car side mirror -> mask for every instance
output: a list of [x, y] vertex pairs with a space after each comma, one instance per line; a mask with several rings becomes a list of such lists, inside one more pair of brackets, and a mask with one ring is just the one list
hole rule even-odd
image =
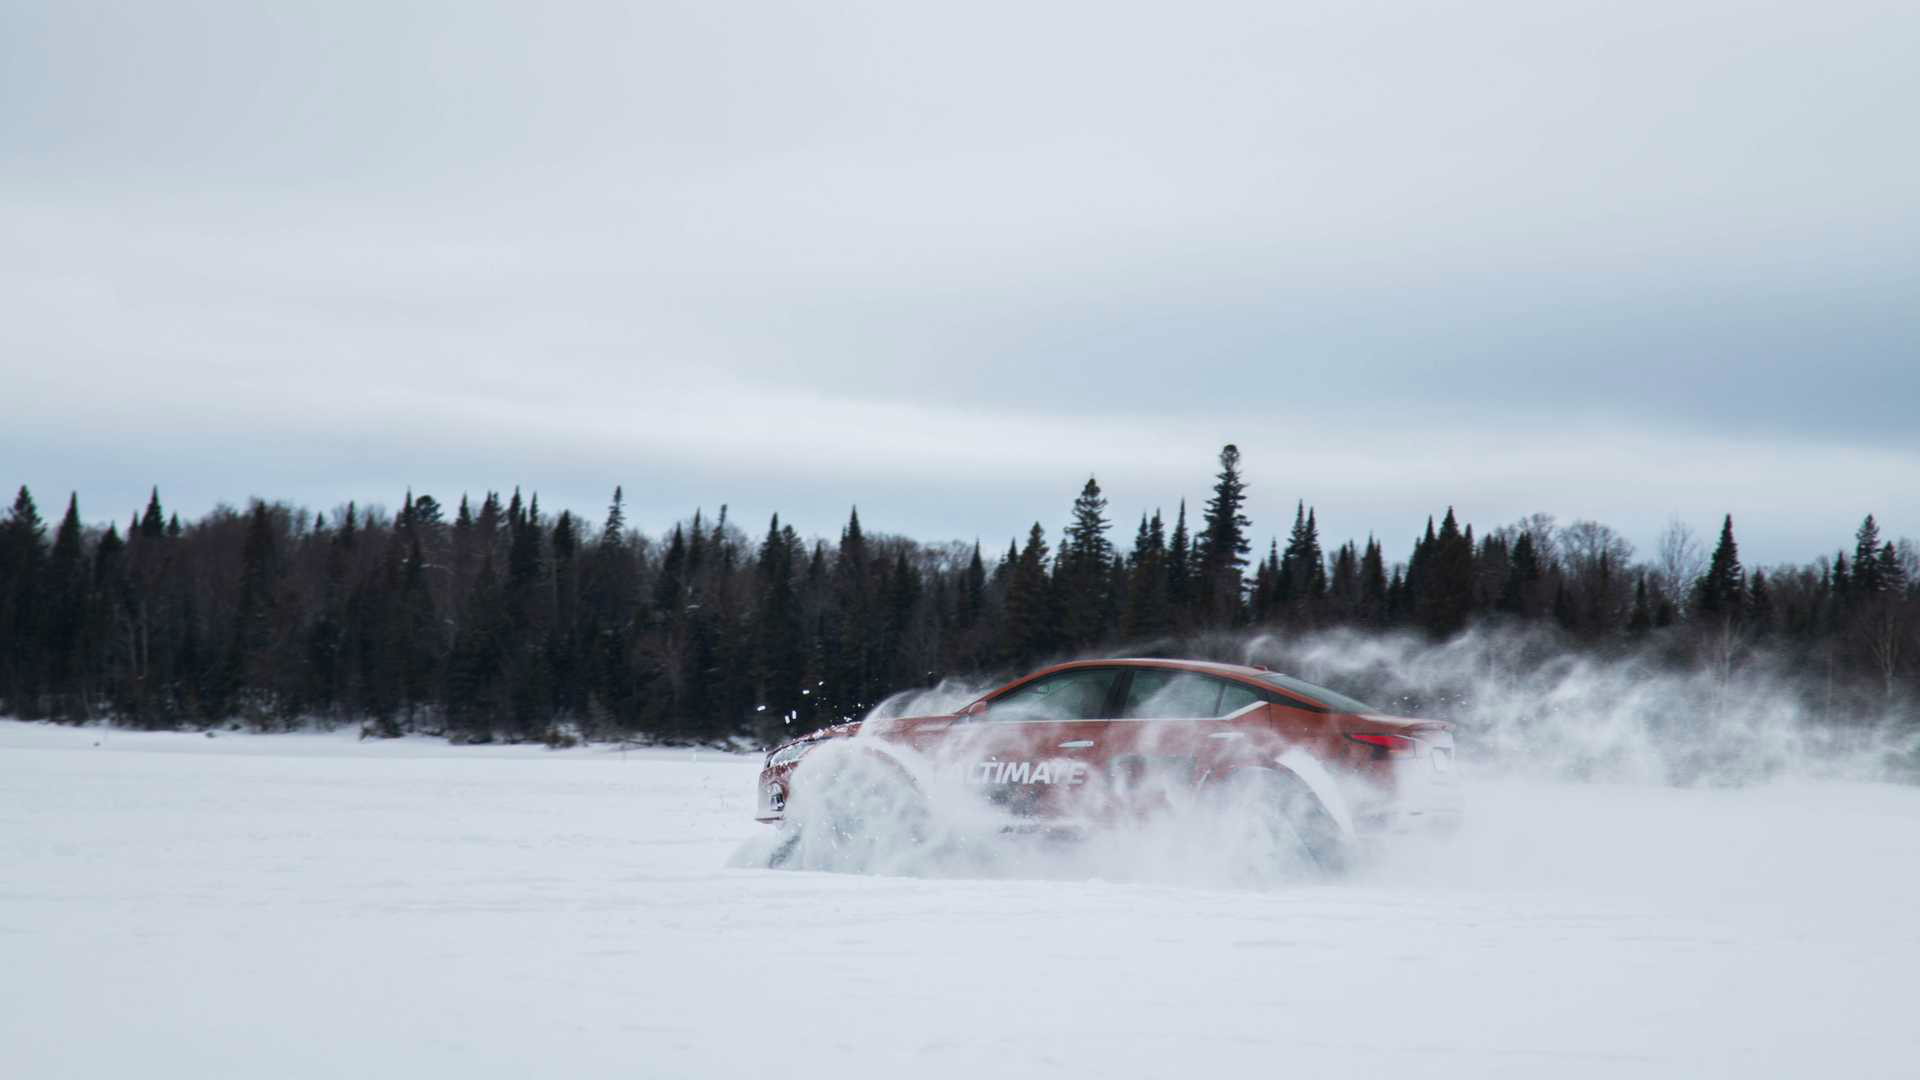
[[963, 720], [974, 720], [984, 717], [987, 712], [987, 704], [983, 701], [976, 701], [963, 708], [958, 715]]

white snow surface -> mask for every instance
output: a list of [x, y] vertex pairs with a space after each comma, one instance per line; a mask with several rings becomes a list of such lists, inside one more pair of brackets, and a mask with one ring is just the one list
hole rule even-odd
[[1836, 780], [1701, 790], [1472, 777], [1469, 827], [1448, 845], [1394, 856], [1348, 878], [1233, 892], [1143, 872], [1124, 881], [999, 876], [904, 878], [726, 868], [763, 828], [750, 821], [757, 758], [702, 751], [454, 747], [428, 740], [361, 743], [346, 735], [145, 734], [0, 722], [0, 1069], [6, 1077], [477, 1077], [547, 1075], [643, 1077], [1372, 1076], [1912, 1077], [1920, 1051], [1913, 992], [1920, 983], [1920, 790]]

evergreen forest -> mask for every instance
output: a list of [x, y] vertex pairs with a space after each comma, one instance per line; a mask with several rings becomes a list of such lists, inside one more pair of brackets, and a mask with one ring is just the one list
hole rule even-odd
[[1422, 534], [1389, 552], [1383, 538], [1324, 542], [1315, 509], [1303, 503], [1264, 548], [1254, 545], [1240, 453], [1223, 448], [1205, 505], [1161, 507], [1117, 523], [1095, 478], [1087, 477], [1056, 532], [1039, 521], [1001, 550], [866, 532], [855, 508], [835, 539], [805, 539], [776, 516], [750, 533], [720, 508], [650, 537], [629, 526], [619, 488], [599, 521], [542, 512], [537, 494], [491, 492], [451, 502], [409, 491], [395, 514], [349, 506], [326, 515], [267, 500], [182, 522], [155, 493], [123, 526], [84, 524], [77, 493], [52, 520], [23, 486], [0, 523], [0, 715], [156, 729], [240, 725], [260, 731], [357, 723], [367, 735], [440, 734], [459, 741], [770, 742], [861, 715], [891, 694], [953, 678], [983, 680], [1020, 673], [1050, 659], [1096, 655], [1176, 655], [1242, 661], [1255, 633], [1284, 638], [1337, 629], [1447, 640], [1473, 626], [1536, 626], [1566, 650], [1605, 655], [1632, 652], [1674, 669], [1712, 669], [1731, 679], [1755, 656], [1804, 671], [1809, 712], [1828, 724], [1920, 721], [1920, 572], [1913, 543], [1883, 537], [1873, 516], [1802, 565], [1743, 566], [1731, 517], [1709, 538], [1674, 523], [1645, 556], [1607, 525], [1540, 516], [1478, 528], [1441, 506]]

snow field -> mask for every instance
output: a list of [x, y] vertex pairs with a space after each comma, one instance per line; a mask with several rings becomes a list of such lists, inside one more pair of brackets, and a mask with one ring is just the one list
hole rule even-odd
[[1682, 789], [1475, 779], [1469, 828], [1445, 849], [1406, 853], [1340, 882], [1295, 882], [1256, 892], [1208, 888], [1149, 864], [1121, 881], [999, 876], [901, 878], [729, 869], [725, 863], [762, 830], [749, 819], [757, 759], [706, 752], [457, 748], [422, 739], [368, 744], [338, 735], [150, 735], [0, 722], [0, 1040], [6, 1077], [442, 1076], [827, 1077], [1300, 1075], [1305, 1076], [1910, 1076], [1920, 1040], [1911, 1012], [1920, 959], [1912, 896], [1920, 878], [1920, 790], [1864, 783], [1786, 783], [1734, 789]]

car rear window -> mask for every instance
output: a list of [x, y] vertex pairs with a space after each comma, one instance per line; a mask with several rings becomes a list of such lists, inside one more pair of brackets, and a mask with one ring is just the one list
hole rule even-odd
[[1287, 691], [1320, 703], [1338, 712], [1351, 713], [1376, 713], [1381, 710], [1358, 700], [1317, 685], [1289, 676], [1275, 672], [1259, 672], [1259, 678]]

